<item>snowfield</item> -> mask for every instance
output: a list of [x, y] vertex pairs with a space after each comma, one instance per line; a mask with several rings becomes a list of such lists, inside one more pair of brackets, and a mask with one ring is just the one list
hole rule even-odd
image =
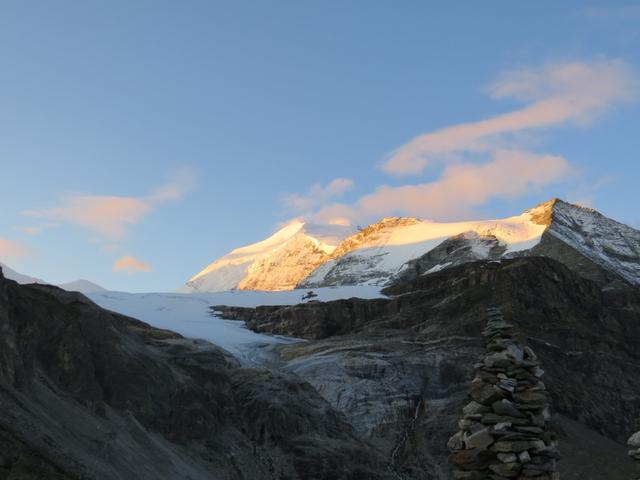
[[[86, 294], [92, 301], [104, 308], [139, 319], [156, 327], [174, 331], [186, 337], [204, 339], [227, 350], [245, 365], [261, 365], [269, 356], [269, 346], [303, 340], [255, 333], [246, 328], [243, 322], [227, 320], [211, 315], [209, 307], [213, 305], [223, 305], [253, 307], [261, 305], [290, 305], [303, 302], [301, 298], [310, 290], [291, 290], [277, 292], [255, 291], [232, 291], [213, 293], [182, 294], [178, 293], [146, 293], [96, 292]], [[322, 288], [312, 290], [318, 295], [314, 300], [327, 301], [350, 297], [369, 298], [383, 297], [378, 287], [364, 286]]]

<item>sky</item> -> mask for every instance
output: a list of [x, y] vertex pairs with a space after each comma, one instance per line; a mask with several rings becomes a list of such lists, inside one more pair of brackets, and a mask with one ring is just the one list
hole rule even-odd
[[96, 0], [0, 0], [0, 260], [17, 270], [56, 283], [85, 278], [111, 289], [130, 291], [173, 291], [207, 264], [236, 247], [261, 240], [292, 217], [318, 223], [366, 224], [388, 215], [407, 215], [440, 221], [508, 217], [555, 196], [598, 209], [606, 215], [639, 228], [640, 130], [640, 2], [535, 1], [531, 2], [336, 1], [282, 0], [271, 2], [228, 1]]

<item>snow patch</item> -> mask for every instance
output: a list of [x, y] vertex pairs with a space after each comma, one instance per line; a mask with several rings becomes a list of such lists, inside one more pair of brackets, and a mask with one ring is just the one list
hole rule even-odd
[[[279, 292], [249, 291], [229, 291], [225, 292], [184, 294], [176, 293], [145, 293], [101, 292], [87, 293], [88, 297], [99, 306], [143, 321], [158, 328], [172, 330], [186, 337], [204, 339], [223, 348], [231, 353], [242, 362], [246, 364], [255, 362], [256, 350], [269, 345], [275, 345], [299, 340], [256, 333], [246, 328], [244, 322], [225, 320], [211, 314], [209, 306], [218, 305], [253, 307], [261, 305], [291, 305], [299, 303], [308, 290], [292, 290]], [[313, 289], [317, 296], [313, 300], [327, 301], [350, 297], [369, 298], [383, 298], [379, 288], [353, 286], [348, 287]]]

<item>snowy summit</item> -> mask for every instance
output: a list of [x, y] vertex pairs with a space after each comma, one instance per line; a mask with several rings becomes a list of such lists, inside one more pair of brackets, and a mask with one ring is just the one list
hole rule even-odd
[[385, 218], [356, 232], [347, 227], [310, 225], [299, 221], [292, 222], [265, 240], [233, 251], [212, 263], [188, 281], [179, 292], [212, 292], [230, 290], [283, 290], [348, 285], [384, 285], [401, 276], [427, 274], [469, 261], [531, 255], [549, 256], [564, 263], [574, 263], [584, 270], [586, 276], [602, 275], [601, 271], [609, 271], [631, 283], [640, 283], [640, 232], [604, 216], [594, 210], [555, 199], [539, 205], [516, 216], [501, 219], [442, 223], [404, 217]]

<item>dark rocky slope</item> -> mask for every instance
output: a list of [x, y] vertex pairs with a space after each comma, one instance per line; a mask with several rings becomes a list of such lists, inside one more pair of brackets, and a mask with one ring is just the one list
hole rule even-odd
[[575, 273], [559, 262], [546, 258], [533, 257], [509, 260], [469, 263], [392, 286], [385, 291], [392, 298], [367, 301], [355, 299], [323, 303], [315, 302], [289, 307], [263, 307], [256, 309], [223, 308], [226, 317], [249, 318], [248, 324], [253, 330], [303, 337], [311, 341], [280, 347], [284, 370], [294, 373], [311, 383], [334, 407], [343, 412], [363, 440], [369, 441], [385, 453], [398, 479], [447, 479], [452, 474], [446, 462], [446, 441], [457, 429], [456, 421], [478, 356], [482, 351], [481, 331], [486, 322], [486, 307], [499, 306], [506, 318], [520, 329], [526, 343], [533, 347], [546, 373], [544, 379], [555, 410], [554, 422], [564, 457], [559, 464], [563, 479], [629, 479], [635, 468], [626, 457], [625, 439], [640, 427], [640, 296], [639, 289], [622, 284], [604, 287]]
[[347, 420], [309, 385], [291, 374], [243, 369], [227, 353], [205, 342], [184, 339], [175, 333], [159, 330], [139, 321], [101, 309], [81, 295], [42, 285], [21, 286], [0, 276], [0, 479], [312, 479], [390, 479], [385, 458], [371, 445], [361, 440]]

